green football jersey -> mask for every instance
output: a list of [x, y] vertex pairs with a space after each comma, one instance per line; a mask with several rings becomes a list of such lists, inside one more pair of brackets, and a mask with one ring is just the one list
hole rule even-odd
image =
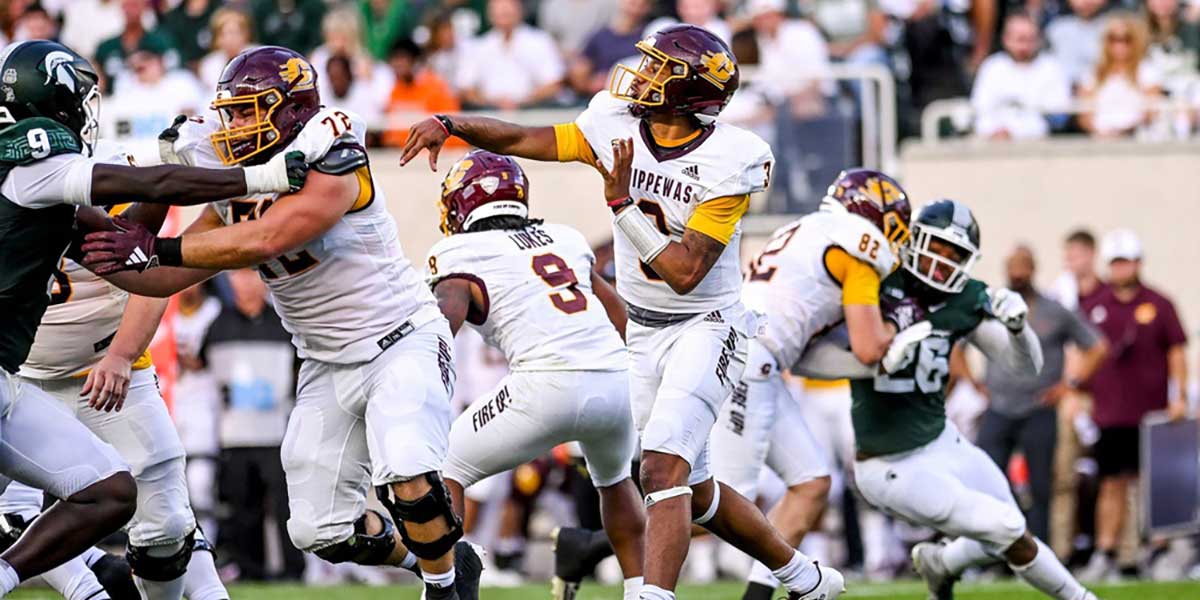
[[[0, 192], [0, 307], [0, 367], [14, 374], [27, 357], [38, 326], [48, 304], [53, 273], [72, 239], [75, 207], [64, 203], [42, 208], [30, 208], [17, 203]], [[44, 118], [23, 119], [0, 130], [0, 187], [5, 183], [14, 168], [29, 166], [55, 155], [81, 152], [82, 144], [74, 133], [58, 122]]]
[[[944, 430], [946, 418], [945, 400], [951, 350], [956, 343], [975, 329], [988, 314], [989, 303], [986, 284], [972, 278], [963, 291], [930, 308], [928, 319], [933, 326], [933, 333], [919, 344], [914, 361], [893, 375], [880, 374], [871, 379], [859, 379], [851, 382], [852, 398], [852, 418], [858, 452], [874, 456], [893, 454], [915, 449], [932, 441]], [[908, 273], [900, 268], [881, 283], [880, 296], [900, 298], [905, 295], [905, 283], [913, 281]]]

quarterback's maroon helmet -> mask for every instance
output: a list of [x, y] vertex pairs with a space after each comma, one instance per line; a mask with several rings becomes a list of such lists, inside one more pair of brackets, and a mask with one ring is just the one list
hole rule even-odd
[[218, 81], [216, 98], [210, 106], [221, 116], [222, 128], [210, 136], [213, 146], [224, 164], [231, 165], [254, 158], [251, 162], [264, 162], [275, 152], [267, 152], [270, 148], [281, 149], [291, 142], [304, 126], [320, 109], [315, 70], [301, 54], [282, 47], [266, 46], [244, 51], [228, 63]]
[[635, 47], [643, 55], [637, 71], [620, 63], [615, 66], [610, 79], [610, 92], [615, 96], [631, 103], [635, 115], [640, 116], [654, 112], [673, 114], [697, 114], [715, 116], [724, 108], [738, 87], [740, 74], [733, 54], [721, 39], [704, 28], [686, 24], [667, 27], [638, 42]]
[[450, 235], [468, 230], [472, 224], [482, 219], [498, 216], [515, 216], [523, 218], [528, 217], [528, 182], [522, 168], [510, 157], [482, 150], [475, 150], [466, 155], [452, 167], [442, 184], [441, 206], [442, 212], [441, 232]]
[[897, 246], [903, 246], [908, 240], [912, 209], [906, 193], [897, 181], [882, 172], [863, 168], [855, 168], [842, 171], [828, 189], [825, 200], [843, 206], [847, 212], [859, 215], [877, 226], [888, 240]]

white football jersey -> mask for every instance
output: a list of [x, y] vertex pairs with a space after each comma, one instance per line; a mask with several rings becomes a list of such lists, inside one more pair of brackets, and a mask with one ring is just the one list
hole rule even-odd
[[431, 285], [444, 279], [460, 277], [474, 281], [484, 292], [485, 308], [468, 314], [468, 323], [480, 332], [487, 343], [500, 349], [504, 354], [512, 371], [557, 370], [624, 370], [628, 366], [625, 349], [602, 304], [592, 292], [591, 273], [595, 258], [583, 235], [564, 225], [547, 224], [519, 230], [499, 230], [455, 234], [440, 241], [431, 248], [428, 261], [428, 274]]
[[[653, 142], [647, 125], [630, 113], [629, 104], [615, 98], [606, 90], [593, 97], [588, 108], [574, 121], [605, 168], [612, 168], [612, 140], [632, 138], [634, 146], [630, 192], [638, 207], [674, 241], [680, 241], [689, 220], [698, 205], [717, 198], [744, 195], [764, 190], [767, 186], [774, 157], [767, 143], [749, 131], [718, 121], [705, 128], [699, 137], [675, 149], [660, 149]], [[641, 262], [634, 247], [620, 230], [614, 228], [614, 250], [617, 269], [617, 290], [627, 302], [638, 307], [669, 313], [700, 313], [724, 308], [738, 302], [741, 292], [740, 245], [741, 223], [712, 269], [693, 291], [685, 295], [678, 295], [648, 267]]]
[[[376, 185], [368, 165], [357, 171], [362, 189], [360, 201], [329, 230], [293, 252], [259, 265], [260, 275], [269, 288], [284, 327], [289, 331], [300, 356], [328, 363], [349, 364], [369, 361], [407, 332], [441, 316], [436, 302], [421, 276], [402, 252], [395, 223], [387, 210], [383, 189]], [[327, 107], [307, 122], [300, 134], [283, 151], [302, 150], [308, 163], [316, 162], [345, 145], [364, 145], [366, 124], [351, 112]], [[212, 118], [200, 123], [191, 120], [182, 129], [175, 151], [189, 164], [210, 167], [222, 166], [207, 136], [219, 125]], [[262, 194], [212, 203], [226, 225], [254, 219], [264, 213], [281, 194]]]
[[850, 255], [871, 265], [882, 279], [892, 272], [897, 263], [897, 258], [880, 230], [866, 219], [850, 213], [820, 211], [801, 218], [777, 230], [758, 256], [751, 262], [742, 299], [750, 310], [766, 315], [766, 326], [755, 339], [770, 351], [783, 369], [789, 369], [801, 355], [810, 339], [823, 331], [836, 325], [844, 319], [841, 286], [828, 272], [824, 257], [830, 248], [839, 247]]

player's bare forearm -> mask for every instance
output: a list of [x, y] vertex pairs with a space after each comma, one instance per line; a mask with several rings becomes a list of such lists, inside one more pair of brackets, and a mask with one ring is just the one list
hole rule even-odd
[[628, 318], [625, 305], [613, 287], [594, 271], [591, 275], [591, 283], [593, 292], [605, 308], [608, 318], [624, 341], [625, 334]]
[[471, 284], [468, 280], [460, 278], [446, 278], [436, 283], [433, 292], [438, 301], [440, 310], [449, 322], [452, 333], [456, 335], [464, 323], [469, 312], [472, 299]]
[[847, 304], [843, 309], [849, 335], [851, 349], [857, 359], [865, 365], [874, 365], [883, 358], [896, 332], [894, 325], [884, 320], [878, 304]]
[[178, 205], [193, 205], [247, 195], [246, 179], [243, 169], [213, 169], [175, 165], [162, 165], [150, 167], [138, 167], [110, 164], [95, 164], [92, 173], [91, 204], [103, 206], [131, 202], [139, 202]]
[[108, 353], [133, 362], [146, 351], [156, 332], [162, 317], [166, 310], [168, 301], [166, 298], [160, 298], [132, 295], [128, 300], [118, 329], [108, 350]]
[[160, 267], [140, 273], [133, 271], [124, 271], [103, 276], [105, 280], [132, 294], [155, 298], [167, 298], [191, 286], [202, 282], [214, 276], [219, 270], [173, 267]]
[[557, 160], [557, 143], [553, 127], [527, 127], [492, 118], [476, 116], [454, 115], [446, 117], [450, 124], [449, 129], [437, 118], [429, 118], [419, 122], [412, 127], [402, 153], [400, 164], [406, 165], [423, 150], [429, 151], [430, 168], [436, 171], [437, 156], [445, 142], [452, 134], [476, 146], [493, 152], [537, 160], [548, 161]]
[[121, 217], [140, 223], [149, 230], [156, 233], [160, 230], [170, 209], [170, 205], [164, 204], [142, 203], [136, 203], [121, 213]]
[[693, 229], [686, 229], [680, 242], [672, 242], [652, 261], [650, 266], [677, 294], [685, 295], [691, 292], [707, 275], [727, 245]]

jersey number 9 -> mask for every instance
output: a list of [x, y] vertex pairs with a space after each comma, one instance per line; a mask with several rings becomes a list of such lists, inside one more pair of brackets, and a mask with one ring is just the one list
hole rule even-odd
[[[553, 288], [565, 287], [564, 291], [550, 293], [549, 297], [553, 305], [559, 310], [567, 314], [573, 314], [586, 310], [588, 304], [586, 295], [578, 288], [578, 280], [574, 272], [561, 257], [554, 254], [541, 254], [533, 257], [531, 266], [534, 272], [549, 286]], [[565, 296], [564, 292], [570, 292], [570, 297]]]

